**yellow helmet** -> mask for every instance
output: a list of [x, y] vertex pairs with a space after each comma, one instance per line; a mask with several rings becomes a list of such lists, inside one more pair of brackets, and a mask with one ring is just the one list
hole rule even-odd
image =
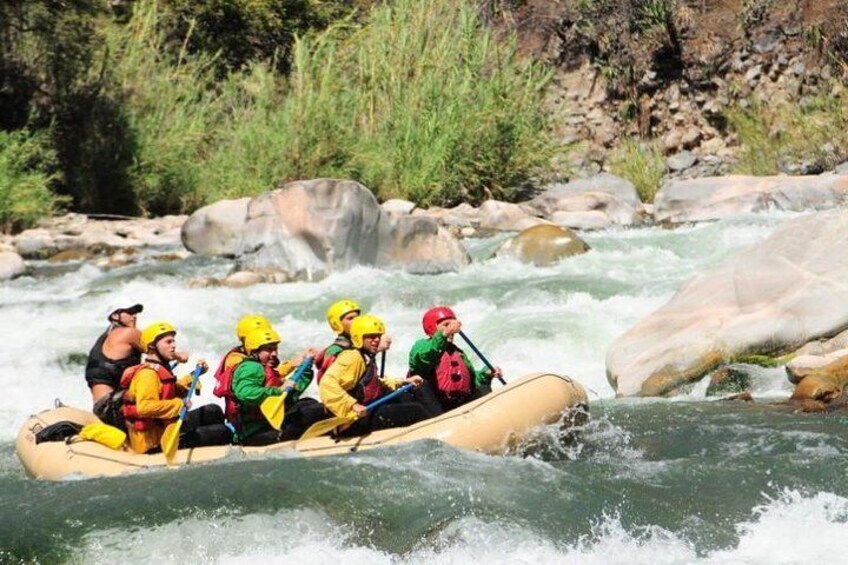
[[252, 330], [261, 329], [270, 329], [272, 326], [268, 319], [260, 315], [254, 314], [250, 314], [242, 317], [239, 321], [236, 328], [236, 334], [238, 339], [243, 342], [247, 336]]
[[330, 306], [326, 314], [327, 319], [330, 326], [335, 332], [339, 334], [343, 332], [342, 318], [353, 311], [361, 312], [360, 306], [355, 302], [348, 299], [338, 301]]
[[378, 317], [368, 314], [357, 316], [353, 321], [350, 330], [352, 344], [357, 348], [363, 347], [363, 337], [367, 335], [384, 334], [386, 330], [384, 323]]
[[279, 343], [281, 339], [280, 335], [273, 329], [269, 327], [267, 328], [260, 328], [252, 330], [245, 338], [245, 349], [248, 354], [251, 354], [262, 346], [274, 343]]
[[175, 327], [168, 322], [160, 321], [149, 325], [141, 332], [140, 344], [144, 352], [147, 351], [151, 345], [154, 345], [158, 339], [167, 334], [171, 333], [176, 334], [177, 331]]

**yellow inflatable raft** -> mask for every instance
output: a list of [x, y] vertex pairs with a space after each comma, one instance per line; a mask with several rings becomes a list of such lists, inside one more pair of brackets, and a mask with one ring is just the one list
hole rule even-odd
[[[289, 452], [307, 456], [335, 455], [426, 439], [435, 439], [456, 447], [492, 454], [502, 454], [535, 427], [560, 421], [566, 426], [573, 425], [575, 414], [585, 414], [587, 396], [583, 387], [568, 377], [552, 374], [539, 373], [524, 376], [494, 390], [492, 394], [435, 418], [406, 427], [377, 431], [365, 436], [337, 440], [327, 436], [260, 447], [219, 446], [179, 450], [173, 464], [177, 466], [207, 463], [232, 455], [250, 457]], [[16, 442], [17, 454], [29, 476], [50, 480], [79, 477], [112, 476], [166, 466], [163, 454], [142, 455], [126, 450], [113, 450], [99, 443], [72, 438], [69, 442], [59, 441], [35, 443], [35, 434], [48, 425], [63, 421], [71, 421], [83, 425], [100, 421], [90, 412], [62, 405], [30, 417], [19, 433]]]

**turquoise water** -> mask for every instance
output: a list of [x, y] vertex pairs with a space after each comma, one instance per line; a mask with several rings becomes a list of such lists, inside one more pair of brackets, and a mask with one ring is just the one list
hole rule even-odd
[[[191, 288], [185, 283], [193, 277], [225, 274], [227, 263], [194, 257], [181, 263], [157, 264], [152, 261], [108, 272], [87, 265], [49, 271], [0, 286], [0, 482], [0, 562], [86, 563], [155, 562], [457, 563], [480, 561], [515, 563], [842, 563], [848, 547], [847, 416], [797, 414], [765, 404], [788, 393], [789, 385], [778, 370], [758, 375], [756, 405], [706, 401], [701, 385], [683, 398], [660, 400], [616, 399], [604, 376], [604, 356], [613, 339], [668, 300], [680, 283], [769, 235], [787, 216], [769, 215], [668, 230], [650, 228], [587, 234], [592, 252], [544, 270], [485, 258], [498, 240], [467, 241], [476, 262], [462, 273], [422, 277], [360, 267], [313, 284], [263, 285], [240, 290]], [[570, 442], [543, 428], [521, 451], [505, 457], [491, 457], [425, 442], [351, 456], [314, 459], [231, 460], [206, 467], [145, 473], [129, 477], [47, 483], [26, 479], [14, 454], [13, 439], [26, 417], [60, 398], [67, 404], [85, 406], [89, 401], [79, 360], [99, 333], [111, 304], [144, 302], [143, 322], [163, 318], [177, 324], [179, 346], [214, 363], [233, 341], [232, 328], [239, 315], [254, 310], [268, 315], [283, 333], [283, 354], [326, 343], [331, 337], [322, 315], [329, 304], [340, 297], [353, 297], [384, 318], [395, 341], [388, 360], [388, 373], [404, 373], [406, 352], [420, 333], [421, 311], [436, 302], [450, 302], [463, 320], [466, 332], [509, 379], [537, 370], [569, 374], [590, 388], [591, 419]]]

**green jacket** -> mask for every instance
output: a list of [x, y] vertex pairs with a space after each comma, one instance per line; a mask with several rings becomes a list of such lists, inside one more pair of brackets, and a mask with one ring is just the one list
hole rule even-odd
[[[442, 355], [447, 349], [449, 342], [441, 330], [437, 330], [431, 337], [418, 340], [413, 346], [409, 355], [409, 365], [410, 373], [419, 375], [429, 382], [435, 383], [435, 371], [440, 361]], [[491, 381], [492, 376], [488, 368], [475, 369], [465, 353], [457, 347], [461, 353], [462, 358], [472, 376], [474, 388], [487, 384]]]
[[[238, 432], [239, 440], [243, 440], [255, 434], [271, 428], [259, 409], [263, 401], [272, 396], [278, 396], [282, 394], [282, 390], [278, 387], [269, 387], [265, 386], [266, 373], [264, 367], [257, 360], [247, 357], [236, 369], [233, 375], [232, 389], [234, 397], [239, 405], [239, 417], [242, 429]], [[286, 398], [286, 404], [295, 403], [312, 381], [312, 370], [310, 368], [305, 370], [298, 381], [294, 390]]]

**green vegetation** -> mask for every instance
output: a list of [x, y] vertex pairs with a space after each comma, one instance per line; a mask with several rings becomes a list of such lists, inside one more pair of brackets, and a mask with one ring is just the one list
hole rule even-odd
[[662, 151], [657, 142], [642, 142], [637, 139], [629, 138], [617, 147], [611, 158], [609, 168], [611, 172], [634, 183], [638, 195], [643, 202], [653, 202], [665, 171], [665, 166]]
[[55, 169], [3, 169], [0, 176], [11, 179], [34, 170], [40, 190], [15, 188], [15, 207], [3, 201], [3, 229], [17, 229], [35, 221], [31, 209], [51, 213], [66, 200], [46, 190], [71, 198], [72, 208], [80, 211], [158, 214], [185, 212], [220, 198], [255, 194], [291, 180], [321, 177], [353, 178], [383, 197], [405, 197], [424, 205], [478, 202], [487, 197], [508, 199], [546, 165], [554, 150], [541, 109], [542, 89], [550, 75], [543, 68], [517, 60], [514, 37], [496, 39], [467, 1], [400, 0], [376, 6], [366, 14], [352, 12], [348, 1], [218, 0], [200, 5], [179, 0], [145, 0], [107, 4], [101, 0], [74, 0], [57, 12], [48, 0], [14, 0], [0, 8], [0, 70], [0, 100], [9, 110], [0, 126], [19, 146], [30, 130], [55, 156]]
[[843, 161], [848, 152], [848, 110], [843, 99], [823, 95], [808, 99], [801, 105], [784, 103], [775, 106], [752, 102], [747, 109], [735, 108], [727, 113], [729, 125], [738, 136], [742, 151], [733, 172], [756, 175], [772, 175], [783, 171], [787, 164], [808, 161], [825, 171]]

